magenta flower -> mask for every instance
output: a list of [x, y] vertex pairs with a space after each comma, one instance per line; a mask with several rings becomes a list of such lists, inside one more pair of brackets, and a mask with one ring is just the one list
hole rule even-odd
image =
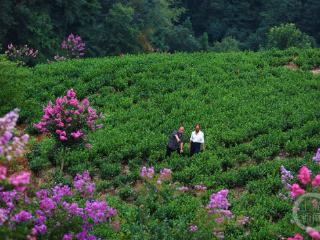
[[83, 137], [83, 133], [79, 130], [75, 132], [70, 133], [72, 134], [70, 135], [75, 139], [77, 139], [81, 137], [82, 135]]
[[314, 229], [309, 227], [308, 226], [306, 230], [308, 234], [313, 240], [320, 240], [320, 233]]
[[305, 166], [303, 166], [300, 170], [298, 175], [299, 181], [300, 179], [301, 183], [305, 185], [311, 181], [311, 171]]
[[293, 237], [290, 237], [286, 239], [288, 240], [304, 240], [304, 238], [299, 234], [297, 234]]
[[320, 175], [316, 175], [314, 179], [311, 184], [312, 184], [312, 187], [316, 187], [320, 186]]
[[305, 194], [305, 190], [304, 190], [301, 188], [300, 187], [298, 184], [293, 184], [291, 188], [291, 196], [292, 198], [296, 198], [298, 196]]
[[18, 173], [20, 174], [15, 174], [11, 176], [10, 175], [9, 181], [15, 188], [18, 191], [24, 191], [26, 188], [26, 184], [27, 186], [30, 182], [30, 172], [22, 171], [24, 172]]

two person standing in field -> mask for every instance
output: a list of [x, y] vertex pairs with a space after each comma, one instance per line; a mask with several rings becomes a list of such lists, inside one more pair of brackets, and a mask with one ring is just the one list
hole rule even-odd
[[[183, 145], [184, 147], [183, 139], [183, 135], [185, 131], [184, 127], [180, 126], [178, 130], [173, 132], [170, 136], [169, 139], [167, 146], [166, 153], [166, 157], [171, 156], [172, 152], [177, 152], [179, 155], [183, 153]], [[192, 156], [204, 150], [204, 134], [201, 130], [200, 124], [196, 124], [195, 129], [192, 133], [190, 139], [189, 146], [190, 156]]]

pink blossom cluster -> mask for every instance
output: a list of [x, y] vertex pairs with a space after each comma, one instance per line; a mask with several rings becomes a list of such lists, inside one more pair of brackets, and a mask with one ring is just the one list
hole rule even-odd
[[172, 173], [171, 169], [165, 168], [161, 170], [160, 173], [159, 179], [162, 181], [169, 180], [171, 179], [171, 175]]
[[66, 40], [63, 40], [62, 44], [61, 42], [61, 48], [68, 51], [68, 56], [71, 58], [79, 58], [84, 56], [85, 48], [85, 44], [82, 40], [80, 36], [70, 33]]
[[4, 158], [9, 161], [13, 159], [14, 158], [22, 156], [24, 151], [25, 145], [28, 143], [29, 139], [29, 135], [25, 134], [21, 136], [17, 135], [17, 131], [15, 129], [17, 121], [19, 116], [18, 113], [19, 109], [16, 109], [6, 114], [4, 117], [0, 118], [0, 159]]
[[144, 166], [141, 168], [140, 175], [143, 178], [147, 178], [152, 179], [155, 173], [154, 168], [155, 167], [152, 167], [148, 168]]
[[288, 240], [304, 240], [304, 238], [299, 234], [297, 234], [293, 237], [290, 237], [286, 239]]
[[[74, 180], [74, 189], [66, 185], [57, 185], [50, 189], [43, 189], [36, 192], [36, 197], [30, 201], [26, 201], [26, 194], [20, 193], [15, 190], [9, 191], [5, 191], [2, 187], [0, 190], [0, 206], [6, 206], [0, 209], [0, 226], [14, 228], [22, 223], [27, 223], [30, 228], [27, 239], [36, 239], [42, 235], [51, 234], [61, 226], [61, 229], [65, 229], [61, 220], [69, 223], [76, 222], [75, 228], [78, 229], [63, 235], [62, 239], [96, 239], [96, 236], [89, 234], [93, 226], [110, 221], [112, 217], [117, 216], [117, 211], [108, 205], [106, 201], [97, 201], [93, 199], [94, 184], [92, 188], [91, 177], [87, 171], [82, 174], [78, 174]], [[80, 197], [86, 201], [82, 207], [72, 199], [77, 199]], [[0, 167], [0, 176], [6, 177], [6, 171]], [[27, 181], [16, 180], [16, 183], [26, 182]], [[32, 209], [36, 208], [36, 211], [29, 211], [28, 208]], [[80, 217], [82, 223], [78, 225]], [[55, 223], [60, 220], [59, 225]], [[84, 190], [88, 194], [83, 194]], [[52, 226], [52, 221], [55, 224]], [[79, 231], [78, 234], [74, 232]]]
[[49, 133], [53, 135], [57, 140], [65, 144], [71, 144], [78, 143], [85, 139], [85, 132], [89, 131], [93, 131], [103, 126], [100, 124], [96, 124], [96, 121], [104, 116], [97, 114], [96, 110], [91, 107], [88, 99], [84, 99], [80, 102], [76, 97], [76, 93], [73, 89], [67, 90], [67, 95], [61, 98], [57, 98], [55, 104], [49, 103], [44, 109], [44, 114], [41, 121], [33, 126], [43, 133]]
[[15, 173], [9, 177], [7, 177], [7, 169], [5, 166], [1, 166], [0, 164], [0, 184], [2, 180], [3, 181], [6, 181], [10, 183], [14, 188], [16, 191], [21, 192], [25, 191], [25, 190], [30, 182], [30, 172], [24, 171], [17, 173]]
[[299, 171], [298, 178], [300, 181], [302, 185], [302, 188], [298, 183], [294, 183], [291, 188], [291, 197], [294, 199], [299, 196], [305, 194], [305, 189], [307, 186], [307, 185], [311, 184], [312, 188], [316, 188], [320, 186], [320, 175], [316, 175], [312, 181], [311, 173], [312, 175], [311, 170], [310, 170], [305, 166], [303, 166]]
[[7, 50], [5, 52], [9, 59], [14, 60], [21, 60], [21, 58], [26, 58], [24, 57], [31, 58], [36, 58], [38, 54], [38, 50], [35, 50], [31, 48], [30, 49], [27, 45], [23, 45], [25, 46], [18, 48], [20, 47], [15, 46], [11, 43], [7, 46]]
[[228, 201], [227, 196], [229, 192], [229, 191], [225, 189], [215, 193], [214, 193], [211, 195], [209, 205], [208, 203], [207, 208], [208, 210], [210, 215], [215, 215], [215, 222], [219, 224], [221, 224], [224, 222], [225, 218], [229, 218], [233, 217], [232, 211], [228, 210], [230, 204]]

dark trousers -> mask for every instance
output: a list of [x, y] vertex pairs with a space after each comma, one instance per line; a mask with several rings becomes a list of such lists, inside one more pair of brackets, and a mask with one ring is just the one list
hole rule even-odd
[[180, 156], [180, 149], [179, 148], [177, 149], [171, 149], [168, 145], [166, 148], [166, 157], [170, 157], [173, 152], [177, 152]]
[[201, 143], [191, 142], [191, 143], [190, 155], [193, 156], [195, 154], [199, 153], [201, 149]]

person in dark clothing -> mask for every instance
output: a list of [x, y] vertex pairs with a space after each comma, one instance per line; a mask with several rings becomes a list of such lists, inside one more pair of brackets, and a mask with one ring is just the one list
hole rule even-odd
[[176, 152], [175, 151], [179, 154], [183, 153], [183, 142], [182, 140], [183, 134], [185, 130], [183, 126], [182, 126], [177, 130], [179, 131], [175, 131], [170, 135], [169, 140], [167, 146], [166, 153], [166, 157], [171, 156], [172, 152]]
[[199, 129], [201, 129], [200, 124], [197, 124], [195, 127], [195, 131], [193, 131], [190, 138], [190, 142], [189, 146], [190, 150], [190, 156], [194, 156], [193, 155], [198, 153], [202, 150], [204, 150], [204, 133]]

